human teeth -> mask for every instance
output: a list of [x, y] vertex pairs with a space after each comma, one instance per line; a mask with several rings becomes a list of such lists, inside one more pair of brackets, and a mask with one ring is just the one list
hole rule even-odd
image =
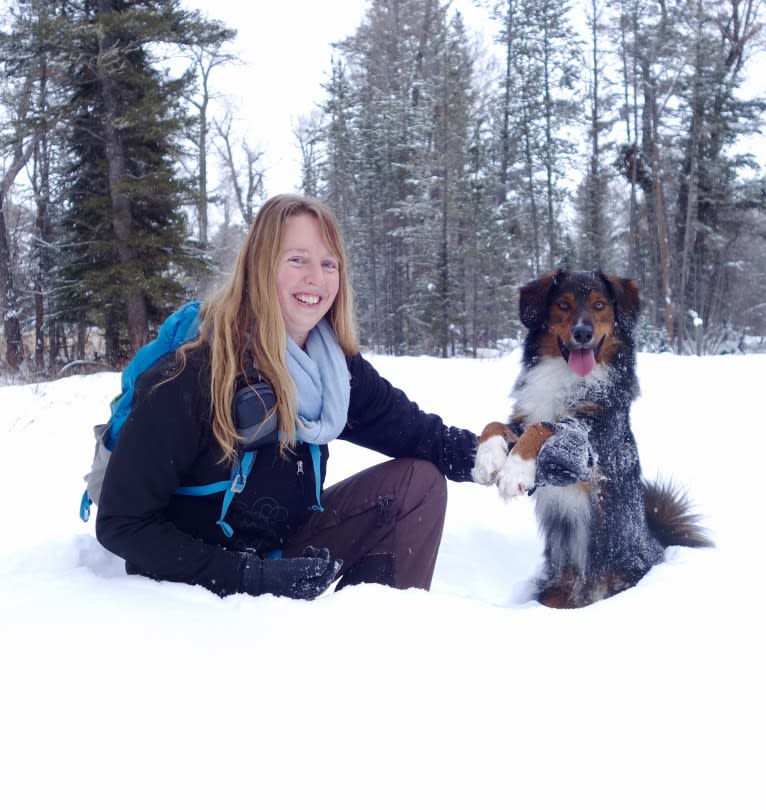
[[299, 301], [308, 304], [316, 304], [320, 302], [320, 297], [312, 295], [299, 294], [295, 296]]

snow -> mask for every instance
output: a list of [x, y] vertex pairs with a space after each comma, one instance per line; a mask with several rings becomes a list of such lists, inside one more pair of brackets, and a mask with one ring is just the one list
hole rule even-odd
[[[0, 795], [6, 808], [337, 807], [344, 808], [765, 808], [763, 768], [764, 691], [762, 574], [766, 560], [762, 523], [764, 438], [761, 426], [766, 355], [705, 357], [639, 355], [638, 370], [644, 396], [634, 405], [632, 420], [646, 474], [671, 476], [688, 487], [718, 544], [711, 550], [672, 549], [636, 588], [576, 611], [554, 611], [527, 600], [527, 587], [541, 555], [530, 498], [504, 503], [492, 488], [452, 483], [444, 538], [431, 593], [361, 585], [308, 603], [267, 596], [218, 598], [204, 589], [125, 576], [121, 562], [97, 545], [92, 527], [77, 518], [83, 476], [92, 456], [91, 425], [102, 420], [119, 385], [116, 374], [73, 377], [46, 384], [0, 387], [3, 525], [0, 555]], [[372, 357], [379, 370], [423, 406], [454, 424], [480, 430], [486, 422], [506, 416], [520, 353], [487, 360]], [[329, 475], [332, 482], [377, 459], [372, 453], [338, 442], [332, 446]]]

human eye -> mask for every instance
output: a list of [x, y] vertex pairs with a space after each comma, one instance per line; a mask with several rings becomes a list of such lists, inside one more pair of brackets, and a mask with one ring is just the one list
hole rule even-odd
[[325, 259], [322, 263], [322, 268], [328, 272], [338, 272], [338, 264], [337, 260], [333, 259]]

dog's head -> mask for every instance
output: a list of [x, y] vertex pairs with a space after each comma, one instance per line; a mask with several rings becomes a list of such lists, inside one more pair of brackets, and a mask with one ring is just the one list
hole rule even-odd
[[563, 358], [573, 372], [582, 377], [586, 376], [600, 363], [610, 363], [626, 343], [632, 345], [631, 336], [641, 309], [638, 288], [634, 281], [598, 272], [575, 272], [560, 270], [537, 279], [522, 287], [520, 294], [520, 318], [534, 340], [537, 355]]

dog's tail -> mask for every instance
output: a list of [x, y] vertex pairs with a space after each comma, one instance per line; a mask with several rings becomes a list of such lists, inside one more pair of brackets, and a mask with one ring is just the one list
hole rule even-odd
[[694, 513], [688, 495], [677, 485], [671, 481], [644, 482], [645, 511], [648, 526], [651, 533], [663, 547], [673, 546], [710, 547], [714, 545], [706, 530], [701, 524], [700, 516]]

